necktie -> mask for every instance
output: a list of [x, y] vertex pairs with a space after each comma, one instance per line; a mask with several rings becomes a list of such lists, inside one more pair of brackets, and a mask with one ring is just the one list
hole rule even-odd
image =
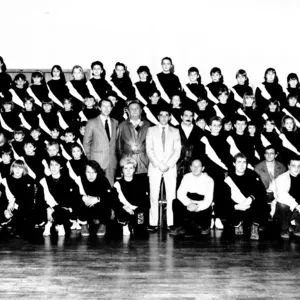
[[108, 139], [110, 142], [110, 134], [108, 122], [108, 119], [106, 119], [105, 122], [105, 130], [107, 134]]
[[165, 142], [166, 138], [165, 127], [162, 127], [162, 133], [161, 137], [162, 139], [163, 151], [165, 151]]

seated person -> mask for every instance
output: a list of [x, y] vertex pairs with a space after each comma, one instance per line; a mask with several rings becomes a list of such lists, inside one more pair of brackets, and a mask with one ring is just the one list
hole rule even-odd
[[4, 215], [7, 220], [11, 219], [13, 221], [11, 223], [15, 231], [16, 235], [25, 234], [28, 230], [34, 226], [33, 213], [34, 206], [35, 186], [34, 181], [28, 174], [28, 170], [26, 164], [21, 160], [17, 160], [12, 163], [10, 171], [10, 175], [3, 179], [2, 184], [4, 185], [6, 198], [8, 200], [8, 204], [6, 210], [4, 211]]
[[7, 145], [6, 143], [5, 147], [2, 147], [1, 150], [1, 159], [2, 161], [0, 163], [0, 180], [9, 176], [12, 162], [14, 161], [13, 155], [13, 151], [8, 143]]
[[[111, 188], [110, 184], [98, 162], [91, 160], [86, 163], [86, 164], [84, 173], [80, 175], [78, 179], [75, 180], [79, 187], [81, 198], [78, 211], [78, 222], [81, 227], [81, 233], [84, 237], [90, 235], [91, 228], [94, 226], [96, 230], [96, 234], [100, 236], [105, 235], [106, 231], [106, 226], [111, 216], [111, 209], [109, 201], [110, 200]], [[74, 226], [74, 221], [71, 229], [80, 229]]]
[[120, 164], [121, 170], [122, 168], [123, 177], [115, 182], [114, 187], [116, 190], [118, 196], [114, 204], [114, 209], [118, 222], [123, 225], [123, 235], [129, 235], [132, 233], [137, 233], [140, 229], [140, 232], [146, 229], [144, 220], [149, 210], [149, 197], [147, 193], [147, 187], [146, 183], [138, 176], [134, 175], [137, 166], [137, 162], [129, 156], [121, 158]]
[[264, 160], [257, 165], [255, 167], [255, 172], [259, 175], [261, 180], [263, 183], [267, 192], [268, 200], [269, 203], [274, 200], [275, 184], [275, 179], [281, 174], [285, 172], [286, 172], [286, 167], [281, 163], [275, 160], [278, 154], [274, 146], [270, 145], [265, 148], [265, 152], [264, 154], [265, 160]]
[[62, 170], [64, 166], [63, 158], [59, 156], [50, 157], [50, 162], [49, 166], [51, 174], [40, 180], [40, 185], [38, 194], [39, 202], [44, 201], [47, 209], [47, 223], [43, 235], [48, 237], [51, 233], [52, 224], [55, 224], [59, 236], [65, 236], [65, 230], [64, 225], [69, 224], [69, 221], [76, 218], [74, 217], [78, 215], [78, 209], [80, 201], [80, 196], [79, 189], [74, 180], [70, 178], [66, 171]]
[[300, 157], [295, 155], [291, 157], [288, 166], [288, 171], [278, 176], [279, 177], [275, 180], [276, 192], [276, 216], [278, 217], [281, 229], [281, 238], [288, 239], [290, 235], [289, 230], [292, 221], [296, 227], [294, 231], [294, 235], [300, 236], [300, 196], [300, 188], [299, 190], [300, 182]]
[[211, 206], [213, 199], [214, 183], [213, 179], [203, 172], [204, 168], [200, 159], [196, 159], [191, 162], [190, 169], [192, 171], [184, 176], [177, 192], [177, 198], [173, 202], [174, 224], [174, 228], [169, 234], [174, 235], [184, 234], [187, 236], [193, 235], [192, 229], [190, 221], [194, 222], [198, 227], [201, 227], [201, 234], [205, 235], [210, 233], [211, 213]]
[[259, 240], [259, 225], [265, 225], [268, 219], [269, 209], [266, 199], [266, 192], [264, 186], [259, 177], [255, 172], [247, 168], [247, 157], [241, 153], [237, 153], [234, 157], [234, 171], [229, 173], [229, 176], [225, 179], [225, 183], [229, 186], [229, 195], [227, 196], [228, 202], [228, 211], [229, 221], [231, 225], [234, 225], [236, 235], [244, 235], [244, 226], [251, 225], [251, 234], [250, 239], [255, 240]]

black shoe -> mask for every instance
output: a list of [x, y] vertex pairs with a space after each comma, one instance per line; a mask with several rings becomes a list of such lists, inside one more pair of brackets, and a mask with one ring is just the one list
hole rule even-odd
[[156, 226], [148, 226], [147, 229], [148, 232], [153, 233], [154, 233], [158, 231], [158, 227]]
[[172, 236], [184, 235], [185, 233], [185, 229], [181, 226], [177, 227], [175, 227], [169, 231], [169, 234]]
[[300, 237], [300, 227], [296, 226], [296, 227], [293, 233], [295, 236]]

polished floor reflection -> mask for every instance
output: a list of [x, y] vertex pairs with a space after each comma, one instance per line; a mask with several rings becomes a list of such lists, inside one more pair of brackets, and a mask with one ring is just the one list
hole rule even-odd
[[82, 237], [79, 232], [70, 234], [65, 237], [42, 237], [40, 232], [35, 232], [29, 239], [15, 238], [0, 233], [0, 299], [117, 299], [261, 299], [300, 299], [300, 239], [281, 240], [276, 236], [268, 235], [261, 241], [250, 241], [245, 238], [233, 239], [232, 235], [219, 231], [213, 231], [209, 237], [200, 237], [189, 239], [170, 236], [164, 231], [141, 238], [137, 238], [117, 236], [99, 237], [94, 236]]

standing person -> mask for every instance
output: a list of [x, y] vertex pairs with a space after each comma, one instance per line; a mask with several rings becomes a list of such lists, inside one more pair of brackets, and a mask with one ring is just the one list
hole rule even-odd
[[106, 72], [102, 63], [102, 62], [98, 61], [94, 61], [91, 65], [92, 77], [87, 83], [87, 85], [90, 91], [90, 94], [93, 95], [97, 102], [98, 102], [102, 99], [104, 99], [106, 94], [110, 92], [112, 89], [110, 84], [105, 80]]
[[178, 127], [180, 135], [181, 143], [182, 144], [180, 157], [177, 162], [177, 187], [179, 186], [181, 181], [183, 177], [186, 173], [190, 172], [190, 166], [192, 159], [199, 158], [203, 163], [205, 160], [205, 146], [200, 140], [203, 134], [202, 135], [201, 129], [197, 126], [193, 124], [194, 112], [189, 108], [184, 108], [181, 114], [181, 119], [182, 121]]
[[236, 235], [244, 235], [244, 228], [249, 225], [251, 226], [251, 234], [250, 239], [255, 240], [259, 240], [259, 234], [258, 230], [260, 225], [265, 225], [268, 217], [269, 208], [266, 199], [266, 194], [264, 186], [259, 177], [254, 171], [247, 169], [247, 157], [241, 153], [239, 153], [234, 156], [234, 172], [230, 173], [228, 177], [224, 181], [229, 187], [230, 192], [228, 196], [229, 218], [230, 224], [234, 225]]
[[296, 155], [290, 157], [288, 167], [288, 171], [282, 174], [275, 180], [276, 192], [276, 214], [279, 220], [280, 225], [281, 229], [281, 237], [284, 239], [288, 239], [290, 236], [289, 229], [291, 225], [291, 221], [295, 222], [296, 228], [293, 235], [300, 236], [300, 196], [299, 183], [300, 185], [300, 157]]
[[110, 117], [110, 115], [113, 105], [111, 101], [109, 100], [102, 99], [99, 103], [101, 114], [97, 117], [89, 120], [86, 126], [85, 131], [83, 142], [84, 149], [88, 160], [95, 160], [99, 163], [111, 185], [113, 185], [115, 180], [115, 174], [117, 166], [116, 147], [116, 137], [118, 122]]
[[181, 84], [178, 77], [174, 73], [174, 66], [172, 62], [172, 58], [166, 57], [162, 59], [161, 63], [163, 71], [161, 72], [155, 77], [156, 81], [156, 85], [158, 89], [161, 93], [163, 99], [169, 103], [171, 102], [171, 99], [174, 94], [182, 93], [182, 89]]
[[135, 174], [147, 174], [149, 161], [146, 152], [146, 137], [147, 131], [150, 126], [150, 122], [141, 118], [142, 111], [141, 104], [137, 101], [132, 101], [128, 106], [129, 118], [121, 123], [119, 126], [117, 136], [117, 151], [120, 158], [124, 156], [131, 156], [137, 163], [135, 170]]
[[150, 162], [148, 172], [150, 187], [150, 199], [151, 205], [149, 217], [149, 231], [153, 232], [157, 231], [158, 221], [158, 202], [161, 179], [163, 178], [165, 184], [167, 203], [167, 223], [168, 227], [173, 226], [173, 218], [172, 203], [176, 196], [176, 186], [177, 168], [176, 164], [180, 156], [181, 144], [179, 130], [173, 127], [168, 124], [171, 118], [171, 115], [167, 108], [162, 108], [159, 112], [158, 116], [159, 124], [148, 129], [146, 140], [146, 151]]
[[3, 98], [10, 88], [12, 80], [10, 75], [6, 73], [7, 67], [6, 69], [6, 64], [5, 64], [3, 59], [0, 55], [0, 99]]

